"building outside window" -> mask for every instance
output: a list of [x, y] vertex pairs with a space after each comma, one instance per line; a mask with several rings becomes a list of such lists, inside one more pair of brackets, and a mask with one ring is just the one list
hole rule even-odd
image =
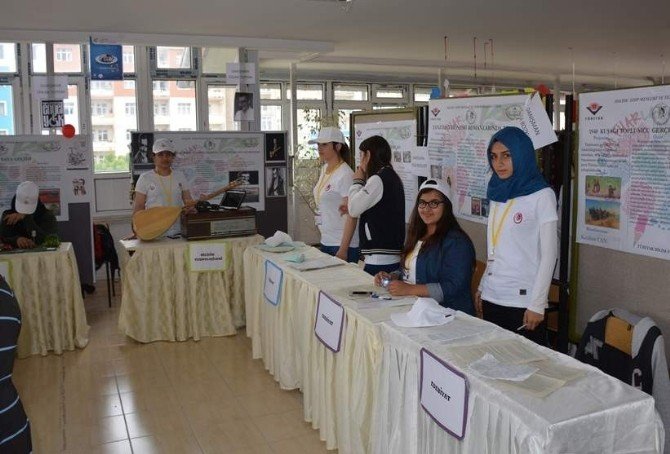
[[55, 57], [57, 61], [65, 62], [69, 62], [72, 61], [73, 54], [71, 49], [62, 48], [58, 48], [55, 52]]

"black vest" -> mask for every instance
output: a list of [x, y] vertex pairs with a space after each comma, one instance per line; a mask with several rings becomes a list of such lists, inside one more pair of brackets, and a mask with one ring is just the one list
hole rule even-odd
[[383, 192], [381, 200], [372, 207], [362, 213], [359, 219], [359, 233], [361, 253], [365, 255], [378, 254], [399, 255], [404, 244], [405, 234], [405, 203], [404, 190], [400, 178], [391, 166], [381, 168], [377, 175], [383, 182]]

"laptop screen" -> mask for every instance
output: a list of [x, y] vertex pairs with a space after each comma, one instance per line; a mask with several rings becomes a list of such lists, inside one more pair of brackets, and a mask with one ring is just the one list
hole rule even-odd
[[224, 209], [238, 209], [241, 205], [245, 197], [246, 192], [242, 190], [228, 190], [225, 194], [221, 200], [220, 207]]

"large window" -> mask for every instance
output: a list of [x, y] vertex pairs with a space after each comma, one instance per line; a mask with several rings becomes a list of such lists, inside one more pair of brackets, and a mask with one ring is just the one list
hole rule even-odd
[[[152, 108], [154, 115], [154, 128], [164, 128], [161, 130], [177, 131], [181, 129], [188, 128], [188, 130], [197, 130], [196, 111], [196, 94], [194, 81], [174, 80], [162, 80], [153, 82], [153, 104]], [[164, 114], [166, 106], [170, 115]]]
[[0, 43], [0, 73], [15, 73], [17, 69], [16, 60], [16, 45], [13, 43]]
[[235, 86], [230, 86], [219, 84], [209, 84], [207, 89], [208, 105], [208, 116], [209, 130], [214, 131], [236, 130], [239, 129], [239, 122], [234, 122], [234, 98], [236, 90]]
[[159, 69], [187, 69], [192, 67], [191, 56], [191, 47], [167, 47], [159, 46], [156, 49], [157, 60], [156, 58], [156, 67]]

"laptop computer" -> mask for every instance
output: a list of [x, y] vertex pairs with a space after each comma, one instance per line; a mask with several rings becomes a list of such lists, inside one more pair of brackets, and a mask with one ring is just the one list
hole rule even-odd
[[246, 195], [246, 191], [242, 190], [228, 190], [224, 195], [220, 203], [219, 208], [225, 210], [235, 210], [239, 209], [244, 200]]

